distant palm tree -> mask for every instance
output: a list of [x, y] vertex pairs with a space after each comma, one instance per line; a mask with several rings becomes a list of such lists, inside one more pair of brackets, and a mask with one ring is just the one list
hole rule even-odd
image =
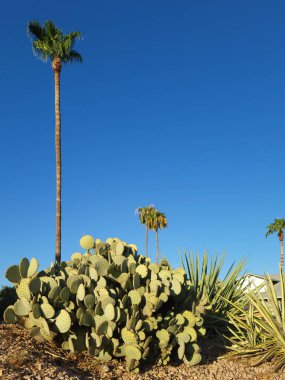
[[146, 229], [146, 233], [145, 240], [146, 249], [145, 254], [146, 252], [146, 257], [148, 257], [148, 232], [151, 226], [152, 220], [152, 215], [157, 211], [154, 206], [155, 205], [149, 205], [149, 206], [137, 208], [136, 211], [136, 213], [137, 215], [138, 213], [140, 222], [145, 225]]
[[157, 210], [152, 214], [151, 224], [150, 222], [150, 228], [151, 230], [155, 230], [156, 234], [156, 264], [158, 264], [159, 258], [159, 248], [158, 231], [159, 229], [163, 229], [167, 227], [168, 223], [167, 219], [164, 213], [161, 212]]
[[60, 100], [60, 75], [63, 63], [67, 63], [82, 62], [82, 56], [74, 49], [75, 41], [81, 38], [81, 33], [78, 31], [65, 35], [56, 27], [52, 21], [46, 21], [42, 26], [36, 21], [30, 21], [28, 24], [28, 33], [32, 40], [32, 45], [35, 55], [39, 55], [42, 60], [45, 61], [50, 58], [52, 68], [54, 72], [55, 92], [55, 136], [56, 158], [56, 248], [55, 259], [59, 264], [61, 260], [61, 178], [61, 123]]
[[285, 228], [285, 219], [275, 219], [274, 222], [267, 226], [267, 228], [266, 237], [267, 237], [272, 234], [277, 233], [278, 237], [280, 241], [280, 266], [283, 270], [284, 262], [284, 232], [283, 232]]

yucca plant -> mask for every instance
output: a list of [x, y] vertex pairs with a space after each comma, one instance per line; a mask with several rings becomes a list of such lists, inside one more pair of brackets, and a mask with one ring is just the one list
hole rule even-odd
[[210, 259], [208, 252], [205, 252], [201, 261], [199, 254], [192, 254], [184, 251], [184, 259], [180, 256], [183, 267], [188, 273], [188, 277], [194, 288], [196, 300], [196, 306], [203, 315], [205, 326], [208, 332], [218, 334], [223, 338], [227, 332], [229, 323], [229, 313], [234, 314], [236, 310], [233, 305], [237, 304], [241, 308], [245, 307], [246, 300], [243, 296], [244, 292], [242, 273], [245, 267], [246, 261], [242, 260], [236, 264], [234, 262], [228, 269], [223, 277], [220, 276], [223, 269], [225, 259], [225, 255], [218, 255]]
[[285, 281], [282, 269], [280, 267], [280, 295], [281, 299], [279, 300], [272, 281], [268, 275], [266, 278], [266, 295], [268, 298], [268, 302], [265, 301], [264, 296], [258, 289], [252, 291], [248, 291], [245, 296], [250, 306], [246, 309], [241, 308], [236, 305], [232, 304], [233, 308], [229, 315], [231, 326], [230, 331], [232, 335], [229, 339], [230, 344], [228, 348], [232, 351], [227, 356], [235, 356], [233, 355], [253, 357], [253, 364], [257, 365], [272, 359], [275, 361], [275, 369], [277, 370], [285, 366]]

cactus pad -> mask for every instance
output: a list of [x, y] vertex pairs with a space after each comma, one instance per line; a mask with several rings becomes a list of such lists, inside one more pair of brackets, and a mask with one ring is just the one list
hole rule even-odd
[[116, 255], [122, 255], [124, 252], [125, 247], [123, 243], [121, 242], [119, 242], [116, 244], [115, 253], [116, 251]]
[[136, 269], [136, 273], [138, 273], [139, 274], [141, 278], [146, 278], [148, 273], [148, 269], [146, 265], [142, 264], [138, 265]]
[[141, 301], [141, 297], [139, 292], [136, 290], [131, 290], [128, 295], [131, 299], [132, 305], [139, 305]]
[[5, 311], [3, 315], [4, 319], [4, 321], [8, 324], [12, 324], [17, 322], [17, 316], [14, 311], [14, 307], [13, 306], [9, 306]]
[[66, 310], [62, 309], [57, 316], [55, 322], [55, 324], [58, 329], [60, 333], [65, 333], [70, 329], [71, 325], [71, 319], [69, 314]]
[[27, 316], [31, 310], [32, 310], [29, 302], [25, 299], [20, 299], [16, 301], [14, 305], [14, 311], [17, 316]]
[[142, 355], [140, 349], [138, 347], [130, 345], [126, 345], [125, 348], [125, 354], [128, 360], [134, 359], [139, 361], [141, 359]]
[[135, 335], [132, 331], [128, 330], [125, 328], [123, 328], [121, 332], [122, 338], [126, 345], [133, 345], [137, 344], [137, 341]]
[[27, 272], [27, 277], [31, 277], [35, 275], [34, 274], [37, 272], [39, 265], [38, 260], [36, 258], [32, 258], [30, 261], [29, 266]]
[[15, 265], [9, 267], [5, 274], [5, 277], [12, 283], [16, 284], [20, 282], [21, 281], [21, 277], [19, 269], [19, 266]]
[[55, 311], [53, 307], [52, 306], [52, 305], [45, 303], [43, 303], [40, 307], [41, 311], [45, 318], [50, 319], [54, 317], [55, 313]]
[[88, 250], [94, 248], [95, 244], [95, 241], [93, 237], [89, 235], [84, 235], [80, 240], [80, 244], [82, 248]]
[[109, 305], [108, 303], [104, 310], [104, 314], [107, 321], [113, 321], [115, 318], [115, 309], [113, 305], [114, 304], [109, 303]]
[[20, 272], [21, 278], [26, 278], [27, 276], [27, 274], [29, 266], [29, 260], [27, 258], [23, 258], [20, 262], [19, 266], [19, 270]]
[[17, 294], [20, 299], [25, 299], [29, 300], [31, 296], [30, 288], [29, 287], [30, 279], [22, 279], [18, 286], [17, 285], [16, 292]]

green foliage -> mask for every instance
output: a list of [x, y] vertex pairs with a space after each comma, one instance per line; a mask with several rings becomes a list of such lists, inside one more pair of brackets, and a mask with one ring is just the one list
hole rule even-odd
[[234, 313], [235, 309], [232, 304], [236, 304], [243, 308], [247, 301], [243, 296], [244, 292], [243, 287], [243, 278], [241, 275], [246, 263], [244, 260], [235, 265], [232, 264], [221, 281], [220, 278], [224, 263], [225, 257], [224, 255], [220, 257], [217, 254], [211, 261], [207, 252], [204, 252], [202, 262], [198, 254], [195, 255], [187, 253], [184, 254], [184, 259], [181, 257], [183, 268], [187, 270], [188, 278], [193, 287], [194, 292], [190, 295], [195, 298], [195, 310], [199, 312], [204, 317], [204, 325], [209, 333], [219, 334], [222, 339], [226, 335], [229, 327], [229, 313]]
[[[240, 356], [255, 357], [254, 364], [256, 365], [274, 359], [276, 370], [285, 366], [285, 279], [282, 270], [280, 270], [280, 298], [279, 300], [274, 286], [269, 276], [266, 278], [266, 293], [260, 293], [258, 289], [249, 291], [245, 294], [249, 307], [245, 308], [241, 308], [232, 303], [233, 309], [229, 314], [232, 327], [230, 330], [232, 334], [229, 338], [230, 345], [228, 348], [232, 351], [228, 356]], [[268, 302], [265, 301], [264, 296], [268, 297]]]
[[105, 243], [86, 234], [80, 241], [81, 247], [87, 250], [84, 255], [77, 252], [71, 255], [71, 261], [54, 264], [44, 271], [37, 272], [38, 265], [36, 259], [22, 259], [19, 267], [15, 266], [8, 269], [7, 277], [15, 283], [18, 297], [15, 303], [6, 310], [4, 316], [7, 323], [20, 323], [30, 330], [33, 337], [39, 341], [56, 341], [66, 350], [76, 353], [87, 351], [99, 361], [108, 361], [115, 357], [125, 357], [128, 371], [138, 372], [140, 365], [144, 362], [155, 362], [159, 365], [166, 365], [172, 356], [191, 365], [197, 364], [201, 359], [200, 351], [197, 341], [198, 337], [204, 335], [203, 320], [200, 311], [192, 309], [194, 289], [191, 283], [186, 278], [186, 271], [182, 268], [173, 269], [165, 258], [159, 265], [153, 264], [150, 259], [138, 254], [136, 246], [122, 241], [117, 238], [108, 238]]
[[3, 314], [5, 310], [9, 306], [15, 303], [17, 299], [17, 296], [15, 287], [5, 286], [3, 286], [0, 291], [0, 321], [4, 320], [3, 319]]
[[74, 49], [74, 45], [76, 41], [81, 39], [81, 34], [79, 31], [73, 32], [68, 33], [70, 34], [65, 35], [56, 27], [52, 21], [46, 21], [42, 26], [36, 21], [30, 21], [28, 24], [28, 33], [32, 40], [32, 44], [35, 55], [39, 55], [44, 62], [49, 58], [53, 60], [58, 57], [63, 63], [72, 62], [82, 62], [82, 58], [80, 54]]
[[282, 233], [284, 229], [285, 231], [285, 219], [275, 219], [273, 223], [269, 224], [267, 227], [266, 237], [275, 233], [277, 233], [279, 237]]

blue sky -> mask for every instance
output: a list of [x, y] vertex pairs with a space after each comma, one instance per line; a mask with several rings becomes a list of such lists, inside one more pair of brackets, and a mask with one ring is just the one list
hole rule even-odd
[[[0, 284], [6, 284], [3, 274], [8, 266], [19, 262], [21, 257], [37, 257], [43, 269], [54, 259], [55, 232], [54, 86], [50, 63], [44, 63], [34, 57], [26, 31], [28, 20], [36, 19], [41, 23], [50, 18], [65, 32], [80, 30], [85, 38], [76, 47], [84, 57], [84, 64], [64, 66], [62, 73], [62, 114], [63, 196], [62, 257], [67, 260], [72, 253], [79, 250], [79, 239], [85, 233], [104, 239], [115, 235], [130, 243], [135, 243], [144, 252], [144, 229], [134, 212], [137, 207], [152, 203], [168, 216], [169, 227], [160, 233], [161, 252], [175, 265], [179, 264], [178, 249], [186, 248], [201, 252], [206, 248], [210, 253], [227, 252], [227, 263], [247, 257], [249, 271], [258, 273], [278, 271], [279, 242], [276, 236], [265, 240], [265, 228], [275, 217], [284, 217], [285, 180], [284, 176], [285, 74], [284, 14], [285, 4], [282, 0], [194, 1], [145, 0], [141, 1], [35, 1], [27, 0], [1, 4], [2, 56], [0, 62], [1, 91], [0, 140], [1, 209], [0, 226]], [[150, 252], [154, 257], [155, 245], [154, 234], [150, 235]]]

